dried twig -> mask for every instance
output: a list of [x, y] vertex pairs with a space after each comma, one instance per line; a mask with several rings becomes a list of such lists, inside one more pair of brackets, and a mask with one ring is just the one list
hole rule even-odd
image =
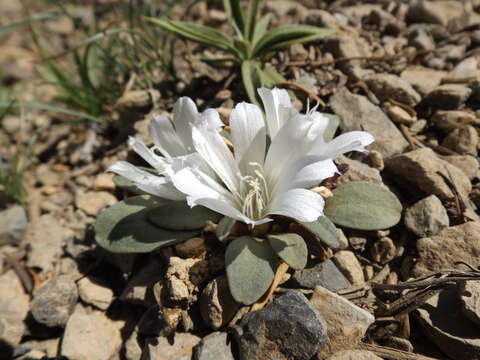
[[361, 343], [358, 347], [363, 350], [367, 350], [372, 352], [384, 359], [393, 360], [441, 360], [439, 359], [433, 358], [418, 354], [408, 352], [392, 348], [371, 344]]
[[292, 81], [282, 81], [284, 82], [279, 82], [274, 84], [273, 86], [294, 88], [303, 92], [316, 101], [322, 106], [322, 108], [326, 106], [326, 105], [322, 99], [316, 94], [310, 90], [303, 86], [299, 84]]

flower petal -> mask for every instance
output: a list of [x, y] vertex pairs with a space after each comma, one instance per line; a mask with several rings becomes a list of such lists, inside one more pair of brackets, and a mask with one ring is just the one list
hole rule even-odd
[[207, 110], [203, 111], [200, 120], [201, 121], [205, 122], [205, 126], [210, 129], [215, 130], [224, 125], [222, 122], [218, 113], [215, 109], [205, 109]]
[[137, 187], [147, 193], [167, 199], [174, 200], [180, 200], [185, 199], [185, 195], [175, 189], [171, 183], [164, 177], [155, 175], [140, 169], [129, 163], [124, 161], [118, 161], [110, 166], [107, 171], [113, 172], [126, 178], [133, 182]]
[[147, 147], [142, 141], [137, 139], [133, 137], [129, 137], [129, 146], [140, 156], [149, 164], [159, 172], [161, 173], [165, 171], [166, 166], [168, 165], [164, 158], [155, 154], [152, 150]]
[[317, 185], [324, 180], [333, 176], [339, 171], [332, 159], [327, 159], [312, 163], [304, 167], [297, 172], [291, 184], [292, 188], [310, 188]]
[[173, 111], [173, 122], [177, 133], [185, 148], [187, 153], [193, 152], [192, 134], [191, 127], [194, 123], [198, 121], [199, 115], [197, 108], [195, 104], [190, 98], [186, 97], [182, 97], [176, 101]]
[[352, 131], [343, 134], [335, 138], [327, 144], [323, 143], [318, 143], [312, 148], [311, 153], [323, 159], [334, 159], [339, 156], [345, 153], [352, 151], [364, 151], [364, 147], [370, 144], [374, 141], [374, 137], [370, 133], [362, 131]]
[[278, 131], [282, 128], [285, 123], [287, 119], [285, 111], [280, 111], [280, 107], [288, 108], [292, 108], [292, 103], [287, 91], [284, 89], [273, 88], [272, 90], [265, 88], [260, 88], [257, 90], [262, 100], [265, 109], [267, 126], [269, 134], [272, 140], [276, 136]]
[[154, 115], [151, 120], [149, 124], [149, 132], [156, 147], [168, 158], [179, 156], [187, 154], [186, 148], [185, 148], [183, 143], [178, 136], [172, 124], [166, 117], [159, 115]]
[[235, 158], [243, 175], [247, 175], [254, 168], [248, 163], [256, 163], [263, 166], [265, 156], [266, 138], [265, 126], [262, 113], [259, 107], [255, 105], [243, 102], [237, 105], [231, 112], [230, 119], [231, 132]]
[[319, 195], [309, 190], [303, 189], [292, 189], [274, 198], [271, 204], [269, 214], [274, 214], [286, 216], [302, 222], [311, 222], [317, 220], [319, 216], [323, 216], [324, 199]]

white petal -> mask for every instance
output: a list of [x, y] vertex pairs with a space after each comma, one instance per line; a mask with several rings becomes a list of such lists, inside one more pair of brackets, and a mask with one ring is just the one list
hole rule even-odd
[[272, 90], [264, 88], [259, 88], [258, 91], [264, 105], [266, 116], [266, 120], [269, 133], [272, 140], [276, 136], [279, 129], [283, 127], [287, 119], [284, 115], [286, 114], [285, 111], [280, 111], [280, 107], [288, 108], [292, 108], [291, 101], [287, 91], [284, 89], [273, 88]]
[[214, 171], [232, 193], [240, 192], [240, 172], [238, 166], [235, 161], [232, 154], [218, 132], [214, 131], [202, 126], [197, 127], [195, 126], [192, 131], [192, 136], [195, 149], [202, 157], [205, 161]]
[[188, 153], [193, 152], [193, 148], [191, 126], [199, 120], [199, 114], [197, 108], [195, 104], [190, 98], [186, 97], [182, 97], [176, 101], [173, 111], [173, 122], [177, 133], [184, 146]]
[[166, 199], [175, 200], [180, 200], [185, 199], [185, 196], [174, 188], [172, 184], [164, 177], [155, 175], [140, 169], [129, 163], [124, 161], [118, 161], [110, 166], [107, 171], [113, 172], [126, 178], [133, 182], [138, 188], [150, 194], [158, 196]]
[[182, 141], [178, 137], [172, 124], [166, 117], [158, 115], [154, 115], [151, 120], [149, 124], [149, 132], [156, 147], [168, 158], [179, 156], [187, 154], [187, 152]]
[[165, 160], [165, 159], [160, 156], [156, 155], [152, 150], [146, 147], [142, 141], [132, 137], [129, 137], [129, 144], [132, 149], [148, 163], [154, 168], [161, 173], [165, 171], [165, 167], [168, 165]]
[[327, 144], [323, 144], [319, 143], [315, 145], [311, 151], [311, 153], [324, 159], [328, 158], [333, 159], [345, 153], [352, 151], [364, 151], [364, 147], [370, 144], [374, 141], [374, 137], [370, 133], [361, 131], [352, 131], [343, 134], [335, 138]]
[[273, 199], [270, 209], [269, 214], [274, 214], [286, 216], [302, 222], [311, 222], [317, 220], [319, 216], [323, 216], [324, 199], [319, 195], [309, 190], [303, 189], [293, 189], [281, 194]]
[[244, 102], [237, 105], [231, 112], [230, 119], [231, 132], [235, 158], [243, 175], [247, 175], [252, 170], [256, 170], [248, 163], [256, 163], [263, 166], [265, 156], [266, 138], [265, 126], [261, 110], [258, 106]]
[[201, 121], [205, 122], [206, 127], [210, 129], [215, 130], [224, 125], [222, 122], [218, 113], [215, 109], [205, 109], [207, 110], [203, 111], [200, 120]]
[[297, 172], [291, 184], [292, 188], [310, 188], [319, 184], [324, 180], [333, 176], [338, 173], [338, 169], [332, 159], [327, 159], [312, 163], [304, 167]]

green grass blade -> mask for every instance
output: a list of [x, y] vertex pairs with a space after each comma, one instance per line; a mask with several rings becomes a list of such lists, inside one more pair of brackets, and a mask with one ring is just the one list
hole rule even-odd
[[255, 65], [253, 61], [247, 60], [242, 62], [241, 67], [241, 72], [243, 84], [247, 94], [251, 102], [258, 105], [258, 102], [256, 98], [256, 89], [255, 82], [256, 84], [255, 73]]
[[266, 33], [267, 29], [272, 17], [272, 14], [267, 14], [261, 18], [257, 23], [255, 27], [253, 35], [251, 41], [251, 45], [254, 49], [255, 46], [258, 42], [264, 35]]
[[238, 36], [242, 38], [245, 31], [245, 21], [243, 12], [241, 8], [240, 1], [238, 0], [223, 0], [224, 7], [227, 17], [234, 28]]
[[256, 26], [256, 22], [257, 18], [258, 8], [260, 1], [258, 0], [249, 0], [249, 3], [247, 11], [247, 16], [245, 28], [244, 32], [244, 36], [247, 40], [251, 41], [253, 37]]
[[36, 21], [40, 21], [45, 20], [52, 19], [60, 15], [58, 9], [51, 9], [46, 11], [38, 13], [32, 15], [11, 23], [0, 27], [0, 36], [4, 35], [11, 31], [16, 29], [19, 26], [30, 23]]

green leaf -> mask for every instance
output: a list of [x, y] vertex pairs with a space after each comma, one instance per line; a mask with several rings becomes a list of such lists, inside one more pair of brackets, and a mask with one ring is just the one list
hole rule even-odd
[[338, 128], [340, 123], [340, 120], [338, 116], [333, 114], [322, 113], [322, 115], [328, 118], [329, 122], [324, 132], [324, 141], [329, 142], [333, 139]]
[[333, 190], [333, 197], [327, 198], [324, 210], [325, 214], [336, 224], [355, 229], [366, 230], [376, 230], [389, 228], [395, 225], [399, 222], [401, 216], [402, 206], [400, 202], [394, 194], [384, 187], [368, 182], [364, 182], [359, 181], [345, 184]]
[[55, 8], [43, 12], [35, 13], [29, 16], [8, 24], [0, 26], [0, 36], [4, 35], [11, 31], [16, 29], [19, 26], [30, 23], [36, 21], [40, 21], [49, 20], [60, 16], [59, 9]]
[[225, 255], [226, 270], [229, 287], [233, 298], [238, 302], [249, 305], [257, 301], [267, 290], [272, 283], [277, 262], [277, 256], [267, 241], [247, 236], [243, 236], [235, 239], [228, 244]]
[[253, 48], [257, 43], [263, 36], [266, 33], [267, 29], [273, 15], [269, 13], [262, 17], [257, 23], [255, 27], [251, 42]]
[[226, 241], [232, 230], [236, 222], [236, 220], [232, 218], [228, 217], [223, 217], [220, 221], [217, 228], [216, 233], [217, 238], [222, 242]]
[[203, 229], [208, 221], [218, 222], [222, 218], [220, 214], [201, 206], [190, 207], [185, 201], [172, 201], [164, 205], [151, 209], [147, 215], [147, 219], [155, 225], [165, 229], [177, 231], [186, 231]]
[[234, 28], [237, 34], [242, 38], [244, 33], [245, 27], [245, 21], [243, 12], [240, 5], [241, 5], [239, 0], [223, 0], [224, 7], [227, 17]]
[[251, 102], [258, 105], [258, 102], [256, 98], [256, 94], [255, 89], [256, 89], [255, 82], [255, 65], [253, 61], [246, 60], [242, 62], [241, 67], [242, 80], [247, 94]]
[[290, 45], [296, 43], [303, 43], [313, 41], [331, 35], [334, 31], [330, 29], [306, 25], [283, 25], [270, 30], [265, 35], [261, 37], [255, 45], [253, 50], [252, 57], [256, 57], [261, 55], [266, 52]]
[[142, 195], [146, 194], [145, 192], [141, 190], [130, 180], [120, 175], [114, 175], [113, 180], [114, 184], [118, 187], [125, 190], [138, 195]]
[[244, 37], [249, 40], [252, 40], [254, 33], [256, 25], [257, 16], [259, 3], [261, 1], [257, 0], [249, 0], [249, 2], [247, 12], [246, 24], [244, 33]]
[[304, 240], [300, 235], [293, 233], [286, 233], [282, 234], [268, 235], [268, 239], [271, 246], [278, 256], [280, 258], [291, 267], [296, 270], [299, 270], [304, 268], [307, 262], [308, 256], [308, 250], [306, 244]]
[[334, 249], [339, 248], [340, 244], [337, 230], [334, 224], [325, 216], [320, 216], [316, 221], [312, 222], [299, 222], [299, 224], [311, 233], [316, 236], [316, 238], [328, 246]]
[[159, 199], [148, 195], [142, 195], [129, 198], [115, 204], [101, 212], [97, 218], [94, 225], [96, 242], [102, 247], [109, 251], [116, 253], [141, 253], [150, 252], [159, 248], [175, 244], [181, 242], [198, 234], [198, 231], [183, 232], [174, 232], [161, 229], [150, 223], [147, 219], [147, 214], [150, 209], [166, 204], [166, 200]]

